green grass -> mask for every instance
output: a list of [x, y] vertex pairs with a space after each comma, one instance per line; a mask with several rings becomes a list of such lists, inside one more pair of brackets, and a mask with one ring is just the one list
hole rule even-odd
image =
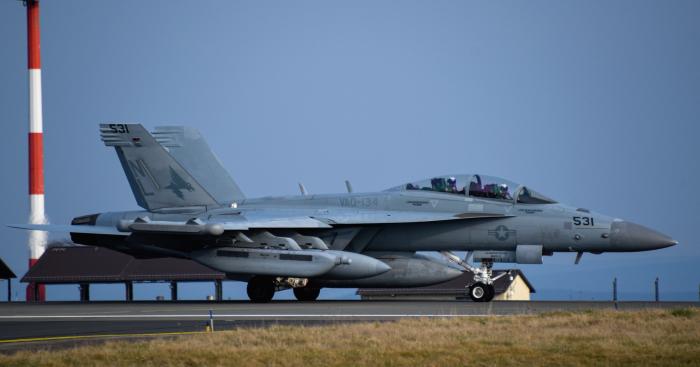
[[370, 322], [308, 327], [296, 326], [276, 326], [258, 329], [243, 329], [171, 338], [157, 338], [133, 341], [110, 341], [102, 344], [50, 351], [22, 351], [9, 355], [0, 355], [0, 366], [42, 365], [47, 366], [220, 366], [453, 366], [458, 365], [489, 366], [700, 366], [700, 316], [697, 309], [637, 311], [633, 312], [597, 311], [555, 313], [527, 316], [414, 319], [380, 323]]
[[678, 317], [680, 317], [691, 318], [695, 316], [697, 312], [697, 310], [693, 308], [679, 308], [677, 309], [673, 309], [669, 311], [671, 315]]

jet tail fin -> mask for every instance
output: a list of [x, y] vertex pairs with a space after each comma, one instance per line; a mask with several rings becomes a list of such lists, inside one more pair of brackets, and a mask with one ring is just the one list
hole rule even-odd
[[114, 147], [124, 170], [138, 205], [148, 210], [153, 210], [163, 208], [197, 206], [218, 206], [217, 202], [183, 166], [170, 155], [141, 124], [100, 124], [100, 131], [101, 138], [105, 145]]
[[195, 128], [180, 126], [160, 126], [151, 132], [154, 137], [170, 154], [174, 158], [211, 194], [220, 205], [229, 205], [234, 202], [240, 202], [246, 198], [238, 186], [223, 166], [218, 158], [212, 151], [200, 133]]

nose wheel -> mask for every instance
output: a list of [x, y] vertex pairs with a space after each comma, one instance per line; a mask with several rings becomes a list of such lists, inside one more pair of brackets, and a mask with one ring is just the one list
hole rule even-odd
[[475, 302], [488, 302], [492, 300], [495, 296], [495, 292], [494, 288], [492, 284], [485, 284], [481, 282], [477, 282], [469, 287], [468, 290], [470, 298]]

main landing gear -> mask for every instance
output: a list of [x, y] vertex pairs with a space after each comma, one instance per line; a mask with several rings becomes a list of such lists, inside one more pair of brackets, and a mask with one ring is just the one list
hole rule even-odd
[[493, 262], [488, 260], [482, 260], [479, 267], [472, 266], [468, 262], [469, 254], [464, 261], [454, 254], [448, 251], [442, 251], [441, 253], [449, 260], [459, 265], [474, 274], [473, 278], [474, 283], [467, 287], [467, 292], [472, 301], [477, 302], [489, 302], [495, 297], [494, 281], [507, 274], [507, 271], [495, 277], [492, 276], [492, 272]]
[[271, 301], [276, 291], [292, 288], [296, 299], [300, 301], [315, 301], [318, 297], [320, 293], [320, 287], [313, 286], [309, 284], [307, 279], [295, 278], [288, 278], [264, 276], [254, 276], [248, 281], [247, 288], [247, 294], [250, 300], [255, 303], [266, 303]]
[[306, 287], [294, 288], [293, 287], [293, 291], [296, 299], [300, 301], [315, 301], [318, 297], [320, 293], [320, 288], [316, 287], [304, 286]]
[[272, 300], [277, 287], [275, 279], [273, 277], [255, 276], [248, 281], [247, 288], [247, 294], [250, 300], [255, 303], [266, 303]]

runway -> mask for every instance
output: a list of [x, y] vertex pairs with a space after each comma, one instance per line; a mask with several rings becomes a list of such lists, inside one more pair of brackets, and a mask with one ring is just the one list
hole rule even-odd
[[138, 338], [179, 335], [203, 331], [211, 310], [213, 315], [215, 330], [223, 330], [244, 327], [262, 327], [277, 324], [298, 324], [307, 325], [367, 321], [388, 321], [414, 317], [474, 317], [481, 316], [498, 317], [558, 311], [577, 311], [601, 309], [635, 310], [649, 308], [667, 308], [700, 307], [700, 302], [569, 302], [547, 301], [477, 303], [461, 301], [322, 301], [313, 302], [279, 301], [266, 304], [255, 304], [244, 301], [222, 302], [184, 302], [93, 302], [89, 303], [69, 302], [51, 302], [42, 304], [8, 303], [0, 304], [0, 351], [9, 351], [29, 347], [47, 347], [73, 345], [79, 343], [119, 338]]

